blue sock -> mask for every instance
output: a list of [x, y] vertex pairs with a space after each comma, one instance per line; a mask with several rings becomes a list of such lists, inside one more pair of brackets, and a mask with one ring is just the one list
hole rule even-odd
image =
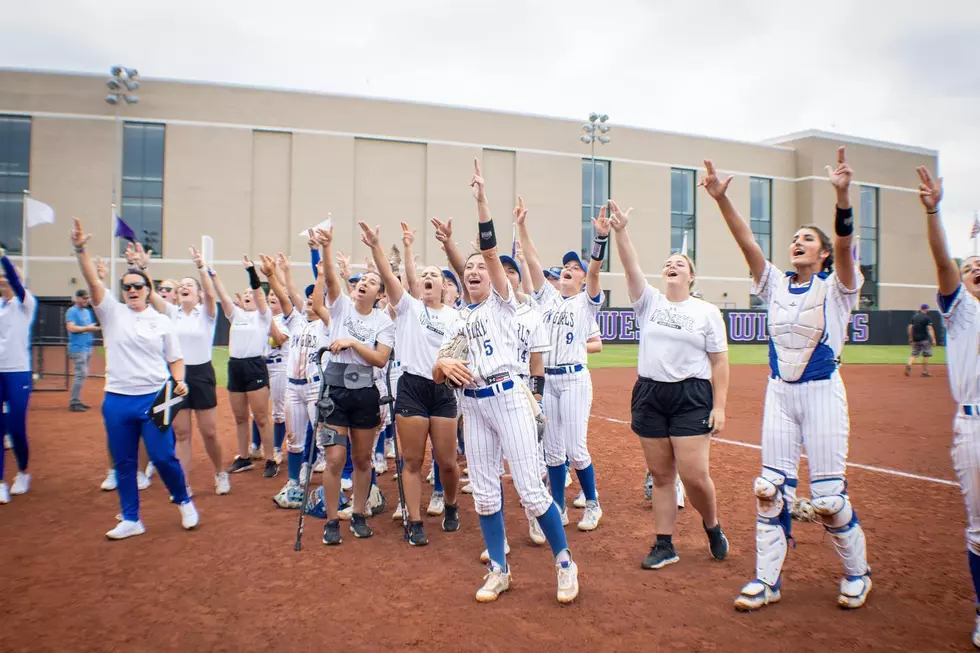
[[286, 424], [283, 422], [275, 422], [273, 430], [274, 436], [274, 447], [281, 450], [286, 434]]
[[314, 436], [314, 431], [311, 423], [307, 421], [305, 444], [306, 451], [310, 450], [309, 448], [313, 446]]
[[349, 436], [346, 440], [346, 459], [342, 474], [342, 478], [351, 479], [353, 475], [353, 464], [351, 456], [351, 444]]
[[371, 486], [377, 485], [377, 479], [375, 470], [374, 470], [372, 466], [371, 473]]
[[544, 514], [537, 518], [540, 526], [551, 548], [553, 555], [557, 557], [559, 553], [568, 548], [564, 527], [562, 525], [561, 515], [557, 505], [553, 504], [549, 508]]
[[433, 470], [434, 482], [434, 492], [442, 493], [444, 490], [442, 485], [440, 472], [438, 464], [435, 459], [433, 459], [432, 466]]
[[559, 510], [563, 510], [565, 506], [565, 479], [566, 469], [564, 465], [559, 465], [555, 466], [548, 466], [547, 468], [551, 493], [554, 500], [558, 505]]
[[580, 470], [575, 470], [581, 487], [587, 501], [592, 501], [597, 499], [595, 480], [594, 466], [591, 463], [587, 468]]
[[302, 464], [305, 459], [305, 453], [295, 453], [290, 450], [287, 454], [287, 471], [289, 480], [293, 480], [298, 482]]
[[975, 590], [978, 600], [980, 600], [980, 556], [968, 550], [968, 555], [971, 574]]
[[379, 436], [375, 449], [375, 454], [384, 454], [385, 442], [386, 438], [385, 437], [385, 433], [387, 430], [386, 428], [384, 433], [383, 431], [380, 438]]
[[504, 523], [502, 511], [498, 511], [491, 515], [479, 515], [480, 526], [489, 555], [492, 562], [500, 566], [503, 570], [507, 569], [505, 548], [506, 542]]
[[251, 437], [252, 444], [257, 448], [261, 446], [261, 437], [259, 429], [256, 423], [253, 420], [252, 424]]

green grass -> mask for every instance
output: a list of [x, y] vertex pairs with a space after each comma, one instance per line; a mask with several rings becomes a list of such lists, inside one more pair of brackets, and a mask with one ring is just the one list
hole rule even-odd
[[[849, 345], [844, 348], [842, 355], [842, 364], [905, 364], [911, 348], [903, 346]], [[620, 367], [636, 367], [638, 345], [605, 345], [602, 352], [589, 356], [589, 368]], [[768, 364], [767, 345], [753, 345], [729, 345], [729, 357], [731, 364], [737, 365], [746, 364]], [[930, 363], [945, 364], [945, 352], [943, 347], [936, 347]]]

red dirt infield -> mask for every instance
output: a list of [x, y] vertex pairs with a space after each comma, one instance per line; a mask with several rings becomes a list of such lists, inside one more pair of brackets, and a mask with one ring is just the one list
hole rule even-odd
[[[786, 647], [795, 651], [969, 650], [974, 598], [965, 555], [963, 503], [957, 487], [853, 467], [848, 474], [850, 493], [867, 534], [874, 588], [865, 609], [846, 613], [835, 606], [841, 565], [822, 526], [794, 523], [797, 547], [790, 550], [784, 572], [782, 602], [755, 614], [736, 614], [731, 599], [754, 572], [755, 500], [750, 488], [761, 464], [758, 450], [718, 442], [711, 454], [721, 520], [732, 546], [725, 563], [711, 561], [698, 515], [690, 506], [679, 517], [674, 540], [682, 561], [660, 571], [643, 571], [639, 565], [654, 538], [651, 510], [643, 498], [644, 462], [629, 425], [601, 418], [628, 421], [633, 369], [594, 370], [595, 395], [590, 440], [604, 516], [598, 531], [583, 534], [574, 528], [582, 512], [570, 506], [579, 484], [569, 487], [569, 543], [580, 569], [581, 595], [573, 605], [560, 607], [555, 598], [555, 574], [549, 550], [530, 545], [525, 519], [511, 482], [506, 480], [505, 511], [513, 579], [511, 590], [491, 605], [473, 599], [485, 573], [477, 557], [484, 546], [470, 496], [460, 498], [462, 530], [443, 534], [439, 518], [426, 518], [427, 547], [413, 548], [401, 540], [401, 525], [389, 517], [398, 493], [390, 472], [379, 478], [390, 508], [370, 521], [376, 536], [357, 541], [343, 524], [344, 545], [328, 549], [320, 544], [323, 521], [308, 518], [303, 552], [293, 552], [297, 512], [277, 509], [271, 500], [286, 478], [263, 479], [260, 469], [232, 476], [232, 494], [220, 498], [212, 493], [212, 471], [197, 435], [191, 480], [202, 522], [197, 530], [185, 533], [158, 477], [141, 496], [146, 535], [118, 543], [103, 539], [119, 508], [117, 494], [98, 490], [107, 464], [100, 411], [68, 413], [66, 393], [36, 393], [30, 414], [32, 492], [0, 507], [0, 585], [6, 597], [0, 613], [0, 651], [363, 651], [424, 649], [432, 651], [744, 651]], [[941, 479], [954, 479], [949, 456], [953, 407], [944, 368], [935, 368], [935, 378], [904, 377], [901, 366], [850, 366], [842, 369], [851, 407], [851, 462]], [[758, 444], [766, 373], [763, 367], [733, 366], [725, 439]], [[228, 463], [234, 453], [231, 415], [221, 390], [219, 412], [220, 433]], [[90, 380], [83, 398], [95, 407], [101, 404], [101, 381]], [[808, 493], [804, 460], [800, 495]], [[7, 456], [8, 483], [15, 465]]]

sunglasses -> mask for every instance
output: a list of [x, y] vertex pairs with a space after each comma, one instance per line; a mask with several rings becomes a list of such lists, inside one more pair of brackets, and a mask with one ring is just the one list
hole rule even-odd
[[126, 283], [122, 283], [121, 287], [123, 291], [129, 291], [133, 289], [137, 290], [141, 290], [146, 287], [146, 283], [141, 281], [140, 282]]
[[159, 292], [174, 292], [175, 288], [168, 286], [159, 286], [158, 289]]

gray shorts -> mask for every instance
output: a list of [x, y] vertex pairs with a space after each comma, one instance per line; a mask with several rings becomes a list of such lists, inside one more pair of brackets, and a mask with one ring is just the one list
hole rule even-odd
[[911, 357], [917, 357], [921, 356], [927, 358], [932, 357], [932, 345], [931, 341], [928, 340], [924, 341], [915, 341], [912, 346]]

